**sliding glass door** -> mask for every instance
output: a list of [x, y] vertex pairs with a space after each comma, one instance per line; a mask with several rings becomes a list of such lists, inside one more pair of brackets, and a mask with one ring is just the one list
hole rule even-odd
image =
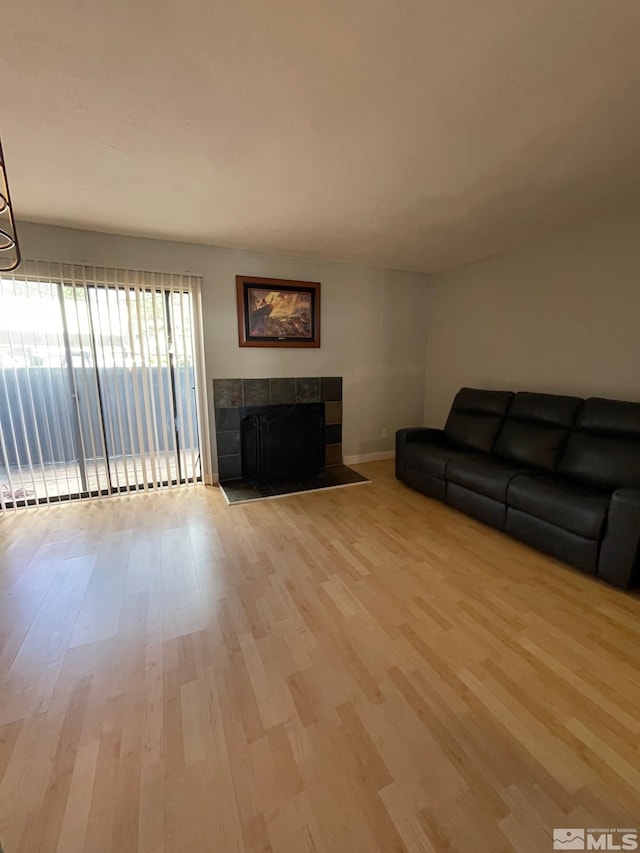
[[0, 281], [0, 508], [195, 482], [202, 479], [199, 444], [199, 409], [197, 396], [193, 291], [200, 283], [191, 277], [58, 265], [53, 272], [49, 265], [29, 264], [27, 278], [7, 277]]
[[77, 411], [73, 401], [73, 379], [67, 358], [67, 337], [60, 305], [60, 287], [52, 282], [29, 282], [4, 278], [0, 282], [0, 501], [9, 504], [55, 499], [82, 491], [83, 470], [78, 455], [79, 424]]

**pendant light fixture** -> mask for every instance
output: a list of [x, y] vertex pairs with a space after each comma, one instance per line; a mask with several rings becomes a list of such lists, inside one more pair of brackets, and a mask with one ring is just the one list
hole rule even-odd
[[0, 272], [7, 272], [16, 269], [21, 262], [21, 258], [15, 224], [15, 220], [10, 195], [2, 146], [0, 141]]

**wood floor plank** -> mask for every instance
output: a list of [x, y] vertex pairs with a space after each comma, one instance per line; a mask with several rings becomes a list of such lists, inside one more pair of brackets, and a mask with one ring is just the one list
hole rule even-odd
[[362, 465], [372, 484], [229, 508], [216, 488], [196, 487], [17, 512], [0, 517], [0, 842], [5, 853], [476, 853], [541, 853], [552, 848], [553, 827], [634, 826], [640, 813], [640, 596], [613, 589], [397, 483], [390, 461]]

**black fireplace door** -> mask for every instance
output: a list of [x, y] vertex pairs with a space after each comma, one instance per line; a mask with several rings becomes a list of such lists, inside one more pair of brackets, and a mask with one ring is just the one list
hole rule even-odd
[[324, 403], [243, 407], [242, 413], [241, 432], [242, 475], [246, 479], [262, 484], [296, 480], [318, 474], [325, 465]]

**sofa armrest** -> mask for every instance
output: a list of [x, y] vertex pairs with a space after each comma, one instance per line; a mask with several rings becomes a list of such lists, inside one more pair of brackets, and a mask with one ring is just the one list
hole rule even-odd
[[443, 429], [423, 427], [411, 427], [401, 429], [396, 432], [396, 442], [401, 441], [403, 444], [415, 441], [440, 441], [444, 440], [445, 434]]
[[613, 493], [610, 504], [605, 536], [602, 542], [598, 561], [597, 576], [623, 589], [630, 589], [640, 578], [640, 490], [630, 489], [619, 489]]
[[445, 436], [444, 430], [424, 427], [402, 428], [396, 432], [396, 454], [395, 458], [396, 474], [396, 479], [403, 479], [404, 467], [404, 450], [409, 443], [418, 442], [443, 443]]

